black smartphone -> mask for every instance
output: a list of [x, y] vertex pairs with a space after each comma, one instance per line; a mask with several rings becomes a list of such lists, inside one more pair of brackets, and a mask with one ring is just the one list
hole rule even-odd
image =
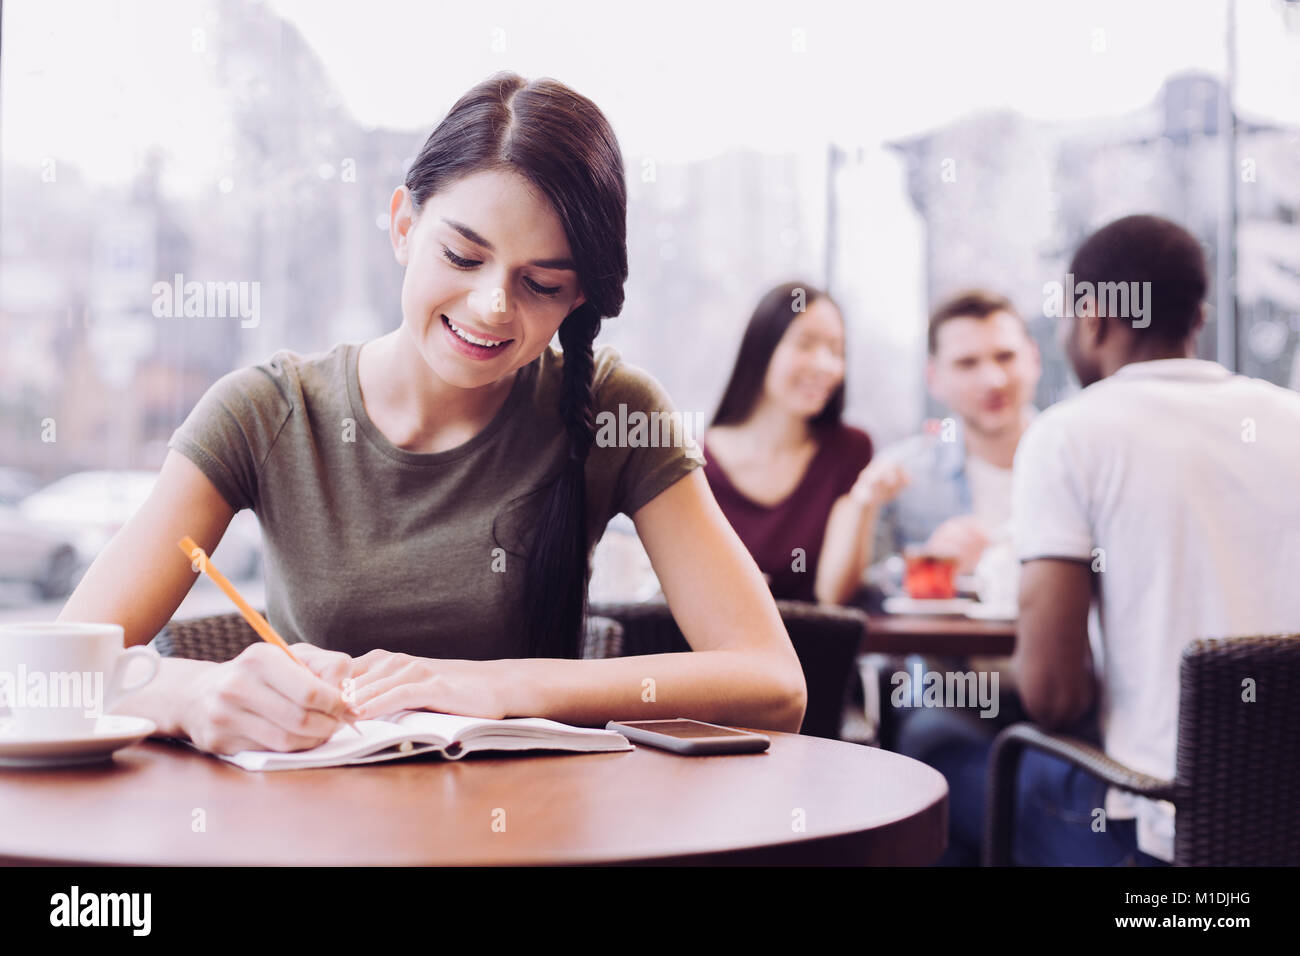
[[634, 742], [680, 754], [699, 755], [762, 752], [770, 748], [770, 738], [764, 735], [682, 718], [620, 722], [610, 720], [605, 728], [618, 732]]

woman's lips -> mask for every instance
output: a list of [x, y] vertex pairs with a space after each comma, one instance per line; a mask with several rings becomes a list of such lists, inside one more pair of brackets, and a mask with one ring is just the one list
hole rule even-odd
[[[467, 341], [459, 336], [451, 327], [450, 320], [443, 314], [439, 319], [445, 335], [453, 347], [461, 354], [469, 358], [480, 360], [489, 360], [495, 358], [504, 353], [513, 339], [507, 339], [501, 340], [502, 344], [497, 346], [481, 346]], [[470, 333], [483, 338], [488, 337]]]

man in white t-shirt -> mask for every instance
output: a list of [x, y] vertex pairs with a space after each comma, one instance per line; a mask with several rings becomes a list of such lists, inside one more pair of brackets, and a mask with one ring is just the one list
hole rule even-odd
[[[1038, 415], [1015, 454], [1012, 501], [1015, 548], [1022, 563], [1019, 624], [1013, 668], [1022, 703], [1033, 720], [1047, 729], [1073, 728], [1095, 711], [1102, 747], [1115, 760], [1156, 778], [1174, 777], [1181, 653], [1194, 639], [1300, 631], [1300, 535], [1300, 394], [1196, 358], [1195, 338], [1203, 323], [1207, 273], [1198, 240], [1171, 221], [1131, 215], [1096, 232], [1075, 253], [1064, 288], [1077, 291], [1068, 316], [1060, 320], [1061, 342], [1084, 390]], [[1058, 759], [1030, 751], [1018, 777], [1016, 860], [1036, 864], [1156, 863], [1173, 859], [1173, 805], [1128, 796]], [[975, 741], [964, 752], [967, 769], [988, 753]], [[953, 793], [977, 808], [982, 815], [983, 793]], [[1088, 620], [1095, 608], [1099, 627], [1090, 642]], [[956, 840], [978, 840], [978, 832], [953, 835]]]
[[[1292, 584], [1300, 574], [1300, 494], [1300, 394], [1196, 358], [1195, 337], [1204, 320], [1205, 268], [1198, 240], [1175, 224], [1152, 216], [1131, 216], [1106, 226], [1083, 244], [1070, 267], [1074, 283], [1126, 283], [1129, 308], [1099, 285], [1079, 317], [1062, 320], [1063, 346], [1085, 390], [1045, 412], [1028, 432], [1017, 454], [1013, 495], [1014, 534], [1023, 569], [1015, 671], [1026, 710], [1041, 725], [1058, 728], [1097, 704], [1101, 740], [1109, 756], [1142, 772], [1169, 780], [1174, 776], [1181, 653], [1193, 639], [1300, 631], [1300, 596]], [[1165, 861], [1173, 858], [1174, 807], [1110, 791], [1104, 801], [1107, 820], [1136, 818], [1136, 848]], [[1086, 618], [1096, 604], [1101, 646], [1090, 648]]]

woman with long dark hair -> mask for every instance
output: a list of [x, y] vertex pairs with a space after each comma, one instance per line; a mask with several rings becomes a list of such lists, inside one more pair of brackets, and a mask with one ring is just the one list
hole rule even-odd
[[844, 424], [845, 336], [841, 312], [826, 293], [804, 282], [787, 282], [768, 291], [755, 308], [742, 339], [733, 371], [705, 439], [706, 475], [720, 506], [768, 579], [772, 593], [779, 598], [845, 604], [858, 590], [870, 549], [870, 513], [883, 498], [893, 473], [879, 466], [871, 466], [872, 442], [864, 431]]
[[[258, 643], [227, 664], [165, 659], [158, 678], [121, 707], [214, 752], [305, 749], [331, 737], [348, 708], [339, 687], [350, 679], [352, 711], [366, 718], [409, 708], [487, 717], [538, 716], [597, 726], [612, 718], [678, 716], [796, 732], [806, 703], [802, 671], [763, 579], [711, 496], [694, 448], [597, 441], [596, 423], [605, 411], [670, 412], [672, 404], [654, 379], [593, 342], [604, 318], [620, 313], [627, 270], [625, 169], [615, 135], [596, 105], [559, 83], [503, 73], [466, 92], [431, 134], [390, 202], [390, 240], [404, 271], [401, 325], [377, 339], [304, 356], [287, 351], [218, 380], [173, 437], [154, 495], [100, 556], [64, 609], [60, 619], [119, 622], [129, 644], [145, 643], [165, 624], [195, 579], [176, 542], [187, 533], [210, 554], [237, 510], [251, 506], [262, 524], [267, 552], [268, 618], [315, 673], [307, 673], [270, 645]], [[696, 653], [599, 660], [576, 660], [584, 617], [589, 555], [609, 518], [620, 511], [632, 516], [678, 624]]]

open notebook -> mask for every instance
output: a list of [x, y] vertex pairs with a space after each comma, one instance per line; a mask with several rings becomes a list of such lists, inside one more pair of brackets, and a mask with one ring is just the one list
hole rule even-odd
[[243, 751], [233, 755], [221, 755], [223, 759], [251, 771], [320, 768], [394, 760], [434, 751], [451, 760], [476, 751], [514, 751], [539, 749], [578, 752], [609, 752], [635, 749], [627, 739], [615, 731], [572, 726], [542, 718], [483, 719], [408, 709], [373, 720], [359, 720], [356, 725], [361, 737], [350, 727], [342, 726], [328, 741], [310, 750], [287, 753], [268, 751]]

